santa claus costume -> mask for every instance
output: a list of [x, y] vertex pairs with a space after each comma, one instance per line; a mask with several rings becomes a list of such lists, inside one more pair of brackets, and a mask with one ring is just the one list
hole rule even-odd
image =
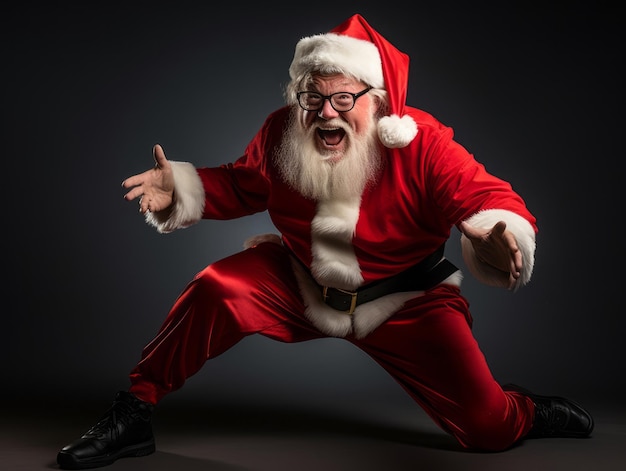
[[[202, 219], [231, 219], [267, 210], [279, 234], [251, 238], [243, 251], [213, 263], [196, 275], [175, 302], [156, 338], [145, 347], [141, 360], [131, 373], [131, 393], [153, 405], [181, 386], [209, 360], [221, 354], [248, 335], [258, 334], [283, 342], [296, 342], [325, 337], [343, 338], [368, 354], [397, 381], [437, 424], [467, 448], [503, 451], [531, 430], [535, 405], [528, 396], [504, 390], [495, 380], [471, 331], [472, 321], [467, 301], [460, 292], [462, 273], [445, 258], [442, 249], [454, 227], [465, 221], [475, 227], [490, 228], [500, 220], [516, 236], [524, 267], [515, 289], [529, 282], [534, 263], [536, 220], [510, 184], [492, 175], [453, 137], [453, 131], [428, 113], [405, 105], [409, 58], [393, 46], [357, 14], [330, 32], [300, 39], [289, 71], [293, 79], [322, 64], [331, 64], [375, 88], [387, 90], [390, 112], [377, 121], [378, 136], [384, 147], [384, 164], [377, 179], [357, 197], [314, 200], [297, 192], [281, 172], [274, 157], [296, 102], [272, 113], [237, 161], [215, 168], [196, 168], [188, 162], [172, 162], [176, 196], [173, 211], [147, 213], [147, 221], [163, 233], [193, 225]], [[462, 254], [471, 274], [487, 284], [498, 285], [494, 269], [478, 260], [469, 241], [461, 236]]]

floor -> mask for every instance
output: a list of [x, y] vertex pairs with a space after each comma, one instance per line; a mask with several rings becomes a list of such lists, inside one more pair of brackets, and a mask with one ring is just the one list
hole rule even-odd
[[[449, 437], [436, 428], [422, 412], [404, 402], [384, 405], [377, 403], [353, 403], [347, 397], [346, 405], [311, 408], [300, 405], [262, 404], [244, 406], [224, 403], [212, 406], [173, 401], [160, 405], [153, 418], [158, 450], [152, 455], [140, 458], [124, 458], [105, 468], [112, 471], [133, 470], [168, 471], [329, 471], [476, 470], [533, 470], [604, 471], [623, 470], [626, 462], [626, 407], [599, 403], [586, 405], [594, 414], [596, 427], [590, 439], [528, 439], [518, 446], [503, 453], [475, 453], [464, 451]], [[26, 470], [31, 471], [57, 469], [56, 454], [61, 447], [81, 434], [108, 405], [87, 403], [52, 407], [42, 404], [8, 407], [5, 402], [0, 429], [0, 469], [10, 471]]]

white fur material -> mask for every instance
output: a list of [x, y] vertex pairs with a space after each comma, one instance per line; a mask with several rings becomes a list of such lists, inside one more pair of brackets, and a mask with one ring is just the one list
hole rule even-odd
[[205, 195], [203, 184], [195, 168], [191, 163], [185, 162], [170, 161], [172, 168], [174, 179], [174, 190], [175, 200], [172, 209], [156, 212], [147, 212], [145, 215], [146, 222], [155, 227], [159, 233], [168, 233], [178, 229], [186, 228], [198, 222], [202, 217], [204, 211]]
[[362, 284], [363, 280], [358, 262], [352, 244], [352, 240], [359, 215], [360, 197], [356, 197], [348, 200], [337, 200], [320, 202], [317, 207], [317, 212], [311, 223], [312, 255], [311, 272], [319, 284], [333, 286], [348, 290], [352, 290]]
[[344, 337], [352, 332], [352, 317], [331, 308], [323, 302], [320, 289], [309, 275], [297, 261], [292, 259], [292, 264], [295, 275], [298, 282], [305, 307], [305, 317], [318, 329], [324, 334], [335, 337]]
[[401, 148], [407, 146], [416, 136], [418, 132], [418, 128], [416, 123], [411, 116], [407, 115], [401, 117], [395, 114], [380, 118], [378, 122], [378, 134], [383, 145], [389, 148]]
[[[482, 210], [469, 218], [465, 221], [472, 226], [478, 228], [491, 229], [498, 221], [505, 221], [506, 229], [513, 233], [517, 241], [518, 246], [522, 254], [523, 266], [521, 274], [512, 290], [516, 290], [530, 281], [534, 265], [536, 244], [536, 236], [532, 226], [527, 220], [517, 214], [507, 210], [498, 209]], [[462, 254], [465, 262], [474, 277], [487, 285], [503, 287], [501, 272], [479, 260], [476, 256], [471, 241], [462, 233], [461, 240]]]
[[294, 57], [289, 69], [291, 79], [300, 77], [305, 73], [312, 70], [322, 70], [330, 65], [332, 71], [342, 71], [355, 77], [376, 88], [384, 88], [384, 82], [381, 59], [377, 47], [371, 42], [333, 33], [326, 33], [303, 38], [296, 45]]

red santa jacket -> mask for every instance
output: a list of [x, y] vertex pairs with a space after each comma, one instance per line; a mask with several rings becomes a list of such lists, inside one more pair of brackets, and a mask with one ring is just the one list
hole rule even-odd
[[[282, 108], [271, 114], [246, 148], [244, 154], [234, 162], [211, 168], [197, 168], [186, 162], [173, 162], [176, 199], [174, 209], [166, 217], [158, 213], [147, 213], [147, 221], [161, 232], [168, 232], [191, 225], [202, 219], [232, 219], [267, 210], [283, 242], [305, 266], [322, 265], [345, 254], [325, 253], [326, 248], [316, 243], [315, 223], [322, 219], [336, 225], [339, 236], [347, 238], [344, 271], [346, 285], [358, 285], [391, 276], [412, 266], [433, 252], [450, 237], [452, 227], [465, 220], [475, 227], [491, 227], [502, 219], [516, 237], [524, 260], [524, 269], [516, 287], [526, 284], [530, 278], [534, 263], [536, 220], [509, 183], [491, 174], [462, 146], [453, 139], [453, 131], [426, 112], [408, 106], [406, 110], [418, 125], [418, 134], [406, 148], [385, 149], [385, 164], [379, 179], [352, 206], [322, 207], [294, 191], [283, 181], [274, 161], [274, 150], [280, 143], [289, 113], [289, 108]], [[474, 276], [488, 284], [497, 284], [491, 268], [477, 260], [469, 241], [461, 236], [463, 258]]]

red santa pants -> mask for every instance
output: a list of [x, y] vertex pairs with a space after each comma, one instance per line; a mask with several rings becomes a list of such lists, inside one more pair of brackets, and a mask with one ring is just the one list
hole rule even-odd
[[[467, 302], [456, 286], [441, 285], [406, 303], [403, 308], [362, 340], [349, 336], [345, 339], [363, 350], [388, 372], [442, 429], [454, 436], [463, 447], [492, 451], [505, 450], [529, 432], [535, 408], [529, 398], [516, 393], [504, 392], [494, 379], [471, 331], [471, 320]], [[130, 391], [143, 400], [155, 404], [167, 394], [179, 388], [210, 359], [220, 355], [248, 335], [259, 334], [283, 342], [298, 342], [324, 337], [304, 316], [304, 307], [293, 272], [289, 253], [283, 246], [273, 243], [263, 243], [212, 264], [196, 275], [175, 302], [158, 334], [143, 350], [141, 360], [130, 373]]]

